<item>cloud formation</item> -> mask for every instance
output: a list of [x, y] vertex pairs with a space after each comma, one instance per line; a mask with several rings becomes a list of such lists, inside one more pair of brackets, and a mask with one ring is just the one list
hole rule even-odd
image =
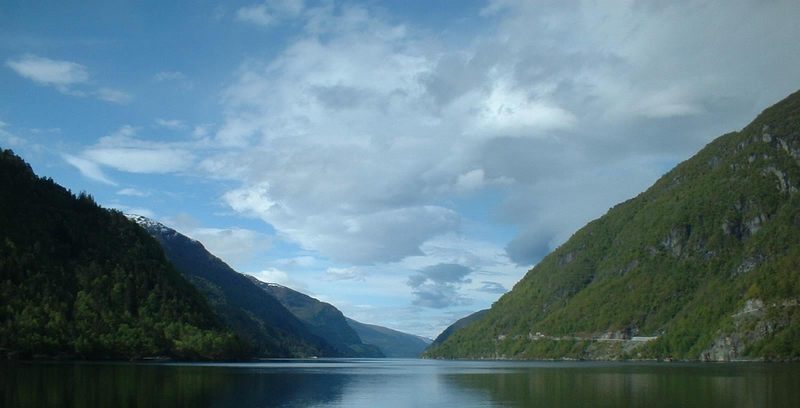
[[367, 275], [366, 271], [360, 269], [355, 267], [349, 267], [345, 268], [337, 267], [331, 267], [326, 269], [325, 274], [325, 279], [331, 281], [364, 281]]
[[115, 186], [118, 184], [106, 176], [99, 165], [91, 160], [67, 154], [63, 154], [62, 157], [67, 163], [79, 170], [81, 174], [90, 179], [109, 185]]
[[[781, 96], [788, 87], [784, 78], [768, 83], [748, 80], [734, 91], [725, 83], [755, 76], [764, 66], [758, 59], [741, 57], [741, 43], [773, 41], [795, 51], [793, 59], [800, 64], [798, 45], [784, 36], [795, 29], [785, 10], [798, 7], [782, 1], [762, 8], [747, 0], [738, 0], [726, 6], [690, 1], [660, 7], [631, 4], [492, 2], [482, 11], [491, 29], [455, 48], [415, 28], [376, 16], [369, 9], [351, 5], [310, 7], [295, 15], [305, 21], [305, 32], [292, 41], [278, 57], [269, 61], [247, 60], [224, 93], [225, 119], [214, 136], [226, 153], [205, 158], [200, 166], [212, 175], [242, 183], [222, 197], [232, 210], [265, 220], [283, 236], [336, 261], [359, 264], [394, 262], [422, 254], [421, 245], [439, 235], [461, 231], [464, 215], [445, 204], [459, 195], [497, 195], [499, 204], [492, 210], [496, 219], [520, 231], [506, 246], [511, 260], [528, 267], [569, 237], [576, 229], [614, 204], [639, 192], [670, 166], [715, 136], [734, 127], [732, 119], [769, 94]], [[739, 28], [739, 20], [757, 9], [758, 27]], [[796, 77], [785, 63], [776, 78]], [[705, 36], [718, 39], [714, 48], [696, 38]], [[268, 11], [261, 3], [254, 10]]]
[[116, 89], [105, 87], [100, 87], [93, 93], [97, 98], [101, 100], [113, 103], [122, 104], [126, 104], [132, 100], [132, 96], [125, 92]]
[[90, 76], [86, 66], [73, 62], [61, 60], [55, 60], [30, 54], [26, 54], [6, 61], [6, 65], [19, 75], [42, 85], [54, 87], [62, 93], [75, 96], [92, 96], [104, 101], [120, 104], [128, 103], [133, 97], [122, 91], [107, 87], [100, 87], [93, 89], [89, 86]]
[[417, 306], [439, 309], [470, 302], [465, 298], [458, 292], [461, 285], [471, 283], [471, 279], [465, 278], [472, 272], [471, 268], [462, 265], [441, 263], [423, 268], [417, 273], [409, 276], [407, 284], [411, 289], [414, 296], [413, 304]]
[[193, 146], [163, 142], [147, 141], [136, 137], [137, 130], [130, 126], [124, 126], [113, 133], [100, 139], [96, 144], [82, 151], [82, 160], [89, 161], [95, 165], [101, 165], [125, 172], [149, 174], [158, 174], [179, 172], [190, 168], [194, 162]]
[[188, 229], [184, 232], [186, 235], [203, 243], [207, 250], [225, 261], [235, 268], [240, 269], [256, 256], [260, 253], [267, 251], [271, 245], [271, 239], [263, 233], [243, 228], [206, 228], [197, 227]]
[[83, 65], [72, 62], [60, 60], [54, 60], [29, 54], [27, 54], [7, 61], [6, 65], [16, 72], [17, 74], [40, 84], [54, 86], [60, 89], [67, 89], [72, 85], [84, 83], [89, 80], [89, 76], [87, 68]]
[[295, 17], [301, 13], [304, 8], [304, 4], [303, 0], [275, 0], [247, 6], [237, 9], [235, 17], [239, 21], [264, 27], [268, 27], [273, 25], [279, 23], [281, 19]]

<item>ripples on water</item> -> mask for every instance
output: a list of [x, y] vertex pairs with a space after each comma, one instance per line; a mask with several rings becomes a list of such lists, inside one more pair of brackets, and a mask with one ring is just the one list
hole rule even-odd
[[272, 407], [541, 407], [565, 406], [610, 407], [630, 406], [645, 407], [800, 407], [800, 364], [720, 364], [646, 363], [446, 361], [390, 359], [321, 359], [317, 360], [272, 360], [256, 363], [197, 364], [193, 363], [107, 363], [3, 362], [0, 366], [0, 396], [4, 406], [149, 407], [153, 406]]

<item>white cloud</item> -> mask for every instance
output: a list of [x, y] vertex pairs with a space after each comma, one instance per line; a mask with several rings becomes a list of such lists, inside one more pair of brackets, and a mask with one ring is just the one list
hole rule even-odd
[[93, 147], [83, 153], [94, 162], [123, 171], [134, 173], [167, 173], [176, 172], [188, 169], [193, 162], [193, 156], [189, 151], [164, 148], [144, 148], [122, 147], [117, 148], [105, 147]]
[[158, 174], [178, 172], [186, 170], [193, 165], [195, 157], [191, 150], [190, 146], [183, 146], [169, 143], [148, 141], [136, 138], [136, 129], [130, 126], [123, 126], [117, 131], [108, 136], [101, 138], [98, 143], [88, 148], [83, 152], [83, 156], [95, 163], [113, 168], [117, 170], [134, 173], [154, 173]]
[[186, 129], [187, 126], [181, 121], [176, 119], [163, 119], [159, 118], [154, 122], [160, 127], [161, 127], [173, 130], [181, 130]]
[[95, 96], [99, 99], [109, 102], [120, 104], [126, 104], [132, 100], [132, 96], [125, 92], [118, 90], [110, 88], [105, 87], [101, 87], [95, 91]]
[[73, 62], [61, 60], [56, 60], [29, 54], [27, 54], [16, 58], [7, 60], [5, 64], [19, 75], [42, 85], [53, 86], [64, 94], [81, 97], [92, 96], [103, 101], [120, 104], [126, 104], [132, 99], [131, 95], [120, 90], [102, 86], [91, 90], [90, 76], [86, 66]]
[[344, 268], [338, 267], [331, 267], [326, 269], [325, 274], [325, 279], [331, 281], [341, 281], [345, 280], [350, 281], [359, 281], [363, 282], [366, 278], [367, 274], [366, 271], [360, 269], [355, 267], [348, 267]]
[[129, 196], [134, 197], [146, 197], [150, 195], [150, 194], [139, 190], [134, 188], [124, 188], [116, 192], [117, 195]]
[[115, 186], [117, 184], [105, 175], [101, 168], [95, 162], [79, 157], [67, 154], [62, 155], [65, 161], [76, 168], [86, 177], [99, 182]]
[[459, 175], [456, 182], [456, 188], [461, 191], [471, 191], [479, 189], [484, 186], [486, 182], [485, 177], [485, 172], [481, 169], [475, 169], [466, 173]]
[[405, 45], [403, 30], [382, 23], [362, 13], [345, 9], [341, 14], [342, 24], [333, 25], [340, 31], [354, 30], [325, 43], [312, 38], [302, 38], [287, 48], [287, 52], [269, 65], [248, 64], [243, 67], [237, 80], [225, 93], [227, 116], [216, 135], [217, 142], [231, 149], [227, 153], [203, 161], [201, 167], [213, 175], [242, 181], [243, 187], [224, 194], [224, 201], [236, 211], [258, 216], [277, 228], [278, 233], [305, 247], [337, 260], [359, 263], [394, 261], [419, 252], [419, 246], [429, 238], [459, 228], [458, 215], [450, 209], [431, 203], [436, 188], [417, 175], [428, 170], [432, 183], [450, 185], [454, 178], [434, 167], [443, 165], [438, 153], [459, 141], [430, 123], [442, 123], [423, 110], [424, 95], [417, 78], [430, 65], [425, 56]]
[[17, 74], [40, 84], [54, 86], [62, 89], [66, 89], [70, 86], [75, 84], [86, 83], [89, 79], [88, 69], [83, 65], [67, 61], [50, 59], [29, 54], [14, 59], [7, 60], [6, 65], [16, 72]]
[[269, 13], [265, 4], [257, 4], [238, 9], [236, 13], [236, 18], [240, 21], [251, 23], [263, 26], [269, 26], [273, 24], [277, 21], [276, 18]]
[[459, 293], [459, 287], [472, 281], [466, 277], [472, 273], [471, 269], [465, 266], [457, 264], [445, 264], [441, 263], [427, 267], [408, 277], [407, 285], [412, 289], [415, 298], [412, 303], [418, 306], [439, 309], [472, 303]]
[[220, 228], [202, 226], [198, 220], [188, 213], [178, 213], [177, 215], [161, 220], [164, 224], [186, 236], [200, 242], [212, 254], [218, 257], [237, 271], [243, 271], [251, 268], [252, 264], [257, 264], [263, 259], [263, 255], [269, 251], [272, 244], [272, 237], [259, 231], [235, 226]]
[[272, 198], [269, 184], [261, 183], [256, 185], [229, 191], [222, 198], [234, 210], [240, 213], [260, 218], [274, 226], [280, 234], [308, 249], [315, 250], [334, 260], [358, 264], [396, 261], [408, 256], [421, 253], [419, 247], [429, 238], [456, 229], [458, 225], [458, 217], [453, 211], [437, 206], [423, 206], [388, 209], [371, 212], [325, 212], [317, 214], [298, 213], [291, 207]]
[[239, 8], [236, 12], [236, 18], [240, 21], [266, 27], [276, 24], [282, 19], [295, 17], [303, 11], [305, 3], [301, 0], [274, 0]]
[[476, 118], [474, 127], [477, 132], [484, 133], [491, 135], [522, 136], [531, 135], [541, 131], [567, 129], [575, 125], [577, 119], [572, 113], [545, 100], [533, 100], [517, 87], [509, 85], [503, 80], [499, 80], [484, 101]]
[[188, 230], [181, 230], [184, 234], [203, 243], [208, 251], [217, 256], [236, 269], [240, 270], [252, 260], [270, 249], [271, 243], [271, 239], [264, 234], [252, 230], [241, 228], [193, 228]]
[[268, 217], [275, 204], [268, 196], [269, 184], [265, 182], [248, 188], [243, 188], [229, 191], [224, 194], [223, 198], [228, 205], [234, 210], [238, 212], [247, 214], [256, 217]]

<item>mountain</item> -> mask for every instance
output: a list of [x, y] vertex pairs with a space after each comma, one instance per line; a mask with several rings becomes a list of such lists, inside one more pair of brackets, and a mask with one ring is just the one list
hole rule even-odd
[[220, 323], [203, 297], [169, 263], [159, 245], [141, 228], [118, 212], [101, 208], [86, 193], [76, 196], [51, 180], [37, 177], [28, 164], [8, 149], [0, 152], [0, 346], [6, 353], [28, 355], [61, 355], [90, 358], [131, 358], [162, 355], [191, 359], [230, 358], [242, 355], [242, 342]]
[[273, 283], [264, 283], [248, 275], [249, 279], [261, 289], [275, 298], [308, 326], [311, 332], [324, 339], [335, 348], [341, 357], [384, 357], [384, 353], [376, 347], [365, 343], [347, 322], [345, 316], [338, 309], [331, 305], [289, 288]]
[[431, 347], [437, 346], [441, 344], [454, 333], [458, 330], [463, 328], [475, 321], [479, 319], [487, 313], [489, 309], [483, 309], [485, 310], [480, 310], [458, 320], [449, 326], [431, 343]]
[[347, 322], [357, 333], [364, 343], [371, 344], [378, 347], [385, 356], [391, 358], [418, 358], [422, 353], [430, 344], [430, 340], [380, 326], [362, 323], [348, 318]]
[[604, 216], [589, 223], [527, 273], [510, 292], [501, 297], [482, 318], [451, 335], [444, 343], [428, 352], [428, 356], [438, 358], [584, 358], [589, 359], [652, 358], [702, 360], [762, 359], [781, 360], [800, 358], [800, 150], [800, 91], [766, 110], [741, 131], [726, 134], [713, 141], [693, 157], [674, 168], [643, 193], [610, 209]]
[[338, 357], [343, 355], [322, 337], [317, 335], [274, 297], [257, 286], [246, 276], [235, 271], [221, 260], [207, 251], [201, 243], [159, 223], [141, 216], [130, 215], [130, 217], [147, 230], [161, 245], [167, 257], [177, 269], [209, 299], [213, 308], [236, 333], [251, 344], [253, 353], [262, 357], [304, 357], [315, 356]]

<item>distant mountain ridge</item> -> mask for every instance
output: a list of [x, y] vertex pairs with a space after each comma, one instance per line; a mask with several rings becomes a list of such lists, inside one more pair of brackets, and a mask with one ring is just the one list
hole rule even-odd
[[459, 330], [425, 355], [436, 358], [566, 358], [589, 359], [647, 358], [702, 360], [766, 359], [771, 360], [800, 359], [800, 167], [800, 91], [764, 111], [744, 129], [717, 138], [691, 158], [671, 170], [646, 191], [618, 205], [576, 232], [570, 239], [536, 265], [480, 319]]
[[347, 322], [345, 316], [338, 309], [331, 305], [289, 288], [278, 284], [262, 282], [251, 276], [246, 277], [261, 289], [275, 298], [297, 317], [305, 323], [311, 332], [323, 339], [336, 349], [339, 355], [343, 357], [385, 357], [379, 348], [364, 341], [359, 336]]
[[[251, 276], [237, 272], [205, 249], [201, 243], [178, 232], [158, 222], [139, 215], [128, 215], [156, 238], [173, 264], [210, 299], [217, 312], [242, 337], [255, 345], [254, 354], [262, 356], [285, 356], [305, 357], [310, 356], [379, 358], [385, 356], [381, 348], [362, 339], [343, 314], [334, 306], [279, 284], [263, 282]], [[405, 336], [415, 337], [404, 333], [395, 332]]]
[[430, 344], [430, 340], [421, 337], [376, 325], [362, 323], [348, 318], [347, 322], [356, 332], [364, 342], [378, 347], [386, 357], [397, 358], [418, 358], [422, 353]]

